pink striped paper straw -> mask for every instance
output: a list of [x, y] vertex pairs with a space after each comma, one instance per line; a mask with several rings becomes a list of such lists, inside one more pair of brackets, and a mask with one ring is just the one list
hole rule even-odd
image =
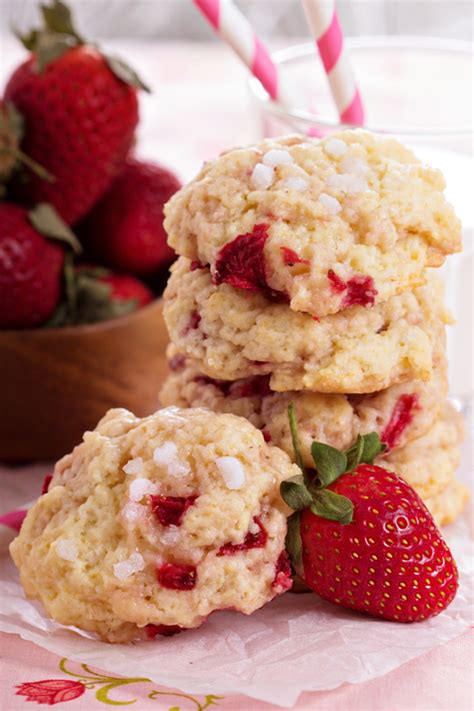
[[279, 92], [278, 71], [267, 48], [257, 36], [248, 20], [231, 0], [192, 0], [220, 36], [236, 53], [247, 66], [255, 77], [259, 80], [272, 99], [277, 100], [281, 99]]
[[19, 532], [24, 519], [28, 510], [22, 509], [9, 512], [1, 516], [0, 517], [0, 525], [7, 527], [17, 532]]
[[26, 510], [16, 510], [0, 516], [0, 553], [6, 552], [10, 543], [17, 536], [27, 512]]
[[348, 54], [344, 45], [344, 38], [336, 10], [334, 0], [302, 0], [307, 20], [317, 45], [318, 49], [328, 80], [330, 88], [341, 122], [357, 125], [364, 125], [364, 111], [360, 95], [355, 80]]

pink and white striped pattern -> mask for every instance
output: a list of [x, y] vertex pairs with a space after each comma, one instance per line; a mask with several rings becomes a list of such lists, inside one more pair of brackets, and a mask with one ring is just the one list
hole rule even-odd
[[359, 91], [357, 87], [347, 51], [344, 45], [344, 38], [336, 10], [334, 0], [302, 0], [307, 20], [317, 45], [318, 49], [328, 80], [333, 98], [337, 108], [341, 122], [356, 125], [364, 125], [364, 111]]
[[275, 100], [280, 100], [279, 89], [278, 72], [275, 64], [272, 60], [269, 51], [255, 33], [248, 20], [231, 0], [193, 0], [195, 4], [226, 43], [230, 45], [240, 58], [247, 66], [255, 77], [257, 77], [271, 98]]

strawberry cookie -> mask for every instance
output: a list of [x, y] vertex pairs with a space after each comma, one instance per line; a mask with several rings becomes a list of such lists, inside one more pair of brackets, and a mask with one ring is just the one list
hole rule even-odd
[[441, 414], [425, 435], [399, 449], [390, 452], [384, 456], [384, 465], [398, 472], [419, 494], [424, 499], [430, 499], [441, 493], [453, 480], [454, 475], [460, 461], [460, 451], [459, 446], [463, 438], [463, 421], [462, 417], [449, 402], [445, 402]]
[[453, 522], [464, 508], [469, 498], [469, 493], [467, 487], [455, 479], [453, 479], [446, 488], [436, 495], [425, 500], [426, 505], [438, 525], [443, 526]]
[[171, 340], [179, 350], [197, 361], [203, 373], [212, 378], [229, 380], [269, 374], [271, 390], [282, 391], [305, 389], [335, 393], [369, 393], [412, 379], [428, 380], [431, 376], [435, 346], [450, 318], [442, 303], [442, 285], [432, 277], [426, 286], [394, 296], [369, 309], [358, 305], [319, 320], [306, 313], [292, 311], [286, 304], [275, 303], [262, 294], [236, 289], [227, 284], [215, 285], [209, 269], [195, 269], [187, 258], [180, 257], [172, 269], [172, 274], [164, 294], [164, 316]]
[[162, 406], [206, 407], [217, 413], [230, 413], [245, 417], [261, 430], [267, 441], [292, 455], [293, 451], [287, 416], [288, 404], [294, 403], [304, 465], [312, 465], [311, 444], [315, 439], [340, 449], [348, 448], [359, 434], [378, 433], [383, 443], [392, 451], [422, 436], [432, 427], [440, 414], [447, 394], [446, 364], [442, 362], [434, 369], [432, 378], [428, 382], [416, 381], [395, 385], [374, 394], [353, 396], [305, 391], [279, 393], [269, 390], [269, 376], [261, 376], [233, 381], [215, 380], [203, 375], [192, 360], [187, 359], [170, 346], [168, 351], [169, 365], [172, 370], [159, 393]]
[[298, 473], [298, 469], [282, 451], [265, 443], [263, 435], [244, 419], [229, 415], [216, 415], [207, 410], [167, 408], [141, 420], [126, 410], [111, 410], [93, 431], [85, 433], [83, 442], [57, 464], [49, 488], [28, 513], [20, 533], [10, 547], [27, 596], [41, 601], [49, 615], [60, 623], [81, 628], [111, 642], [125, 642], [142, 637], [168, 636], [184, 629], [199, 627], [214, 610], [232, 609], [248, 615], [291, 587], [291, 573], [285, 550], [288, 508], [279, 496], [279, 482]]
[[381, 138], [361, 130], [350, 130], [317, 141], [294, 136], [264, 141], [257, 145], [230, 151], [205, 165], [196, 179], [176, 194], [167, 205], [165, 226], [172, 248], [198, 265], [210, 267], [213, 284], [227, 284], [244, 293], [257, 293], [270, 300], [289, 303], [291, 309], [321, 318], [356, 305], [366, 309], [425, 282], [425, 268], [441, 266], [446, 256], [461, 249], [460, 223], [443, 194], [445, 184], [441, 173], [422, 164], [411, 151], [392, 139]]

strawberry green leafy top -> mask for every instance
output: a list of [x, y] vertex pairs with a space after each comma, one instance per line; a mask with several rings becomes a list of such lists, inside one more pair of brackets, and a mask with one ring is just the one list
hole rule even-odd
[[[60, 0], [52, 0], [51, 5], [41, 4], [40, 9], [43, 22], [43, 27], [33, 29], [24, 34], [16, 31], [17, 36], [25, 47], [36, 56], [36, 64], [38, 73], [42, 73], [49, 63], [58, 59], [69, 50], [74, 47], [86, 45], [97, 47], [96, 45], [89, 42], [76, 30], [71, 12], [68, 6]], [[118, 57], [101, 53], [110, 69], [118, 79], [132, 86], [148, 92], [151, 91], [134, 70]]]

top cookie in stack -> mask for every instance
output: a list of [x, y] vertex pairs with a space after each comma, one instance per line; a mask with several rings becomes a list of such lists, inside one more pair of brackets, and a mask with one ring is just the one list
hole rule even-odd
[[[352, 431], [338, 434], [343, 441], [366, 428], [359, 414], [365, 399], [382, 390], [383, 408], [373, 420], [379, 434], [399, 429], [397, 418], [413, 426], [389, 443], [392, 450], [426, 434], [438, 423], [446, 394], [445, 325], [451, 321], [442, 301], [442, 287], [430, 268], [441, 266], [446, 256], [461, 249], [461, 225], [443, 194], [445, 184], [441, 173], [422, 164], [413, 153], [395, 141], [358, 130], [340, 132], [320, 141], [292, 136], [225, 153], [216, 160], [205, 165], [199, 175], [168, 202], [165, 224], [171, 246], [181, 255], [175, 265], [165, 295], [164, 315], [173, 345], [172, 360], [180, 373], [171, 376], [162, 393], [163, 404], [200, 405], [213, 402], [218, 409], [242, 414], [241, 386], [233, 382], [248, 379], [260, 383], [254, 393], [248, 380], [243, 389], [253, 397], [252, 412], [258, 412], [262, 427], [268, 431], [269, 394], [283, 393], [283, 400], [270, 400], [279, 407], [289, 398], [306, 413], [300, 422], [303, 440], [318, 435], [317, 420], [326, 419], [325, 432], [340, 430], [336, 415], [347, 402]], [[423, 382], [439, 405], [421, 416]], [[307, 416], [308, 393], [327, 393], [327, 399], [318, 396], [315, 416]], [[281, 436], [272, 432], [272, 442], [287, 449], [288, 436], [283, 427]], [[439, 495], [438, 486], [424, 493], [427, 498]], [[209, 387], [221, 390], [218, 398], [212, 396]], [[190, 388], [190, 381], [207, 387]]]
[[233, 379], [271, 372], [271, 389], [282, 391], [306, 388], [326, 392], [373, 392], [410, 378], [430, 379], [432, 364], [432, 347], [446, 318], [434, 284], [426, 288], [427, 267], [441, 266], [447, 254], [460, 250], [460, 223], [443, 195], [444, 181], [440, 172], [422, 165], [411, 152], [392, 139], [381, 139], [361, 130], [343, 132], [319, 142], [291, 137], [229, 152], [205, 166], [197, 178], [172, 198], [167, 208], [166, 226], [171, 246], [186, 259], [178, 260], [168, 288], [165, 314], [173, 343], [201, 363], [203, 372], [214, 378]]
[[271, 299], [289, 303], [291, 309], [321, 318], [358, 304], [365, 306], [377, 305], [396, 295], [426, 282], [426, 267], [440, 267], [446, 255], [460, 250], [460, 224], [443, 194], [445, 184], [441, 173], [425, 166], [407, 149], [393, 139], [380, 139], [366, 131], [344, 131], [321, 141], [308, 141], [300, 137], [289, 137], [226, 153], [214, 162], [206, 164], [195, 180], [175, 195], [168, 205], [166, 223], [170, 244], [179, 254], [209, 266], [216, 284], [226, 283], [245, 290], [263, 293]]

